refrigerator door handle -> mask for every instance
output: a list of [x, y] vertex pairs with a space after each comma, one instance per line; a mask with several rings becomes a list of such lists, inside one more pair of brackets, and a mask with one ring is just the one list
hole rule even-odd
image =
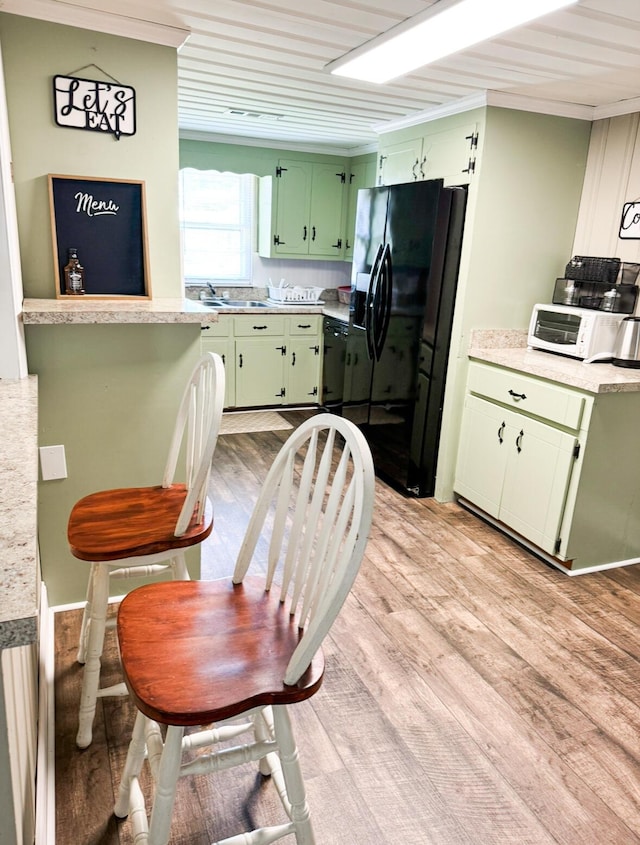
[[390, 246], [386, 243], [381, 261], [380, 276], [381, 282], [376, 292], [376, 302], [373, 311], [374, 315], [373, 328], [373, 341], [375, 360], [379, 361], [382, 353], [390, 321], [393, 287], [393, 272]]
[[373, 263], [365, 301], [365, 307], [364, 324], [368, 358], [373, 361], [375, 354], [374, 334], [375, 328], [375, 309], [380, 276], [385, 247], [380, 243]]

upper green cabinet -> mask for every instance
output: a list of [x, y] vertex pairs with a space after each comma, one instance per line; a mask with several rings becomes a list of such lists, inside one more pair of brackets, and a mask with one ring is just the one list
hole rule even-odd
[[365, 162], [359, 162], [352, 164], [349, 178], [348, 195], [348, 203], [345, 230], [345, 249], [344, 256], [345, 260], [351, 260], [353, 256], [353, 250], [358, 193], [361, 188], [375, 187], [376, 169], [375, 160]]
[[460, 185], [469, 183], [475, 171], [478, 131], [477, 124], [471, 123], [452, 128], [438, 129], [435, 124], [421, 127], [416, 135], [402, 140], [396, 140], [394, 135], [380, 138], [379, 164], [378, 184], [386, 185], [439, 178], [443, 179], [445, 185]]
[[346, 162], [322, 163], [282, 159], [279, 163], [274, 176], [263, 177], [260, 181], [259, 238], [259, 254], [264, 257], [336, 259], [344, 260], [344, 215], [347, 193], [348, 167]]

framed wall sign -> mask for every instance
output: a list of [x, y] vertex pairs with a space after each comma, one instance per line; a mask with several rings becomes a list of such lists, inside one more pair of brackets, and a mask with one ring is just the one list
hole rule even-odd
[[144, 181], [112, 180], [94, 177], [75, 177], [49, 174], [48, 178], [54, 262], [57, 298], [77, 298], [77, 294], [67, 295], [64, 269], [69, 259], [69, 250], [76, 250], [78, 259], [84, 269], [83, 291], [85, 297], [116, 298], [129, 297], [150, 298], [146, 230]]
[[60, 126], [113, 134], [118, 139], [123, 135], [133, 135], [136, 131], [135, 92], [133, 88], [115, 82], [106, 82], [59, 75], [53, 77], [54, 109], [56, 123]]
[[624, 203], [619, 232], [619, 239], [640, 239], [640, 201]]

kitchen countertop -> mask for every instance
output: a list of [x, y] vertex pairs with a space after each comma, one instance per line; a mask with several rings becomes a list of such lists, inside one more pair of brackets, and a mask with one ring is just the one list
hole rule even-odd
[[22, 323], [47, 325], [54, 324], [152, 324], [165, 323], [170, 324], [209, 323], [217, 322], [219, 312], [199, 306], [199, 303], [181, 299], [164, 299], [128, 301], [123, 299], [99, 300], [80, 297], [72, 300], [48, 299], [24, 299], [22, 309]]
[[166, 323], [170, 324], [187, 323], [216, 323], [221, 314], [267, 313], [272, 314], [318, 314], [336, 317], [348, 323], [349, 308], [335, 300], [319, 305], [300, 303], [294, 305], [270, 306], [264, 309], [246, 308], [215, 309], [201, 304], [198, 300], [186, 299], [165, 299], [126, 301], [121, 299], [113, 300], [95, 300], [80, 297], [72, 300], [44, 299], [25, 299], [22, 308], [23, 323], [33, 325], [70, 324], [123, 324]]
[[502, 330], [479, 330], [472, 333], [468, 355], [471, 359], [499, 365], [523, 373], [547, 379], [563, 385], [577, 388], [593, 394], [640, 392], [640, 369], [616, 367], [610, 364], [600, 363], [585, 364], [578, 360], [548, 352], [526, 348], [526, 332]]
[[30, 376], [20, 380], [0, 380], [0, 424], [3, 434], [0, 450], [0, 476], [2, 480], [0, 491], [0, 649], [29, 644], [36, 641], [39, 598], [37, 543], [37, 485], [38, 479], [37, 376]]

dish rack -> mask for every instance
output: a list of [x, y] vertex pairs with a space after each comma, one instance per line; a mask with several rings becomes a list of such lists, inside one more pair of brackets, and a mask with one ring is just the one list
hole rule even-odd
[[268, 285], [268, 295], [271, 300], [279, 302], [318, 302], [322, 293], [323, 288], [312, 286], [307, 286], [281, 287]]

